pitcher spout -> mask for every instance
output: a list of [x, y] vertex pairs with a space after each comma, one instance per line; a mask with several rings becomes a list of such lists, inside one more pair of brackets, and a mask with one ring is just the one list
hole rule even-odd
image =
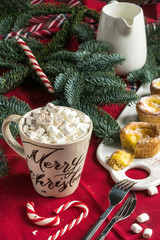
[[127, 28], [131, 29], [132, 28], [134, 24], [134, 19], [136, 18], [122, 18], [122, 22], [123, 20], [126, 27]]

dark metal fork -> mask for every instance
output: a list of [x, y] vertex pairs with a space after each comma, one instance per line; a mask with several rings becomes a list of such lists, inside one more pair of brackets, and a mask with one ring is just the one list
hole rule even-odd
[[131, 193], [130, 195], [119, 210], [114, 216], [102, 232], [96, 240], [104, 240], [110, 230], [111, 230], [115, 223], [116, 223], [130, 216], [134, 210], [136, 206], [136, 202], [137, 202], [135, 193]]
[[91, 228], [88, 232], [82, 239], [83, 240], [90, 240], [105, 220], [109, 214], [117, 204], [121, 202], [127, 194], [132, 187], [136, 182], [135, 182], [125, 179], [115, 184], [112, 188], [109, 194], [109, 197], [110, 205], [107, 209], [100, 217], [97, 221]]

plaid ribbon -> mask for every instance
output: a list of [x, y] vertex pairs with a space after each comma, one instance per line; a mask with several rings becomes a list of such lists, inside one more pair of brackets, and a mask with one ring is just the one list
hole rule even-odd
[[147, 0], [142, 4], [155, 4], [159, 3], [159, 0]]
[[[33, 37], [41, 39], [44, 39], [52, 37], [63, 24], [67, 19], [67, 15], [63, 14], [57, 14], [59, 15], [55, 15], [41, 16], [36, 18], [34, 17], [30, 20], [29, 24], [30, 25], [26, 27], [17, 31], [14, 31], [9, 33], [2, 36], [0, 36], [0, 40], [4, 39], [8, 39], [12, 37], [22, 37], [20, 36], [27, 37]], [[70, 8], [77, 6], [82, 6], [81, 1], [77, 0], [66, 1]], [[39, 4], [45, 2], [45, 0], [32, 0], [31, 3], [34, 4]]]

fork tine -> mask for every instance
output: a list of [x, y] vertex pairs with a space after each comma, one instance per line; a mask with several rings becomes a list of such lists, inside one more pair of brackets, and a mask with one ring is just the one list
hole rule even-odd
[[124, 180], [118, 183], [120, 183], [120, 184], [116, 186], [118, 188], [125, 191], [129, 191], [131, 188], [136, 182], [134, 182], [130, 180], [124, 179], [126, 180]]
[[129, 201], [126, 201], [122, 208], [118, 211], [117, 216], [118, 217], [124, 217], [125, 219], [125, 215], [126, 217], [129, 211], [130, 211], [131, 205], [134, 200], [135, 199], [130, 198], [126, 199]]
[[129, 191], [133, 186], [134, 184], [135, 186], [136, 182], [130, 182], [126, 187], [126, 191]]
[[122, 206], [119, 210], [116, 215], [120, 216], [123, 215], [124, 212], [129, 205], [132, 199], [130, 198], [128, 198], [125, 202], [123, 206], [122, 204]]
[[115, 188], [119, 188], [125, 184], [127, 180], [125, 179], [123, 180], [122, 180], [118, 182], [114, 185]]

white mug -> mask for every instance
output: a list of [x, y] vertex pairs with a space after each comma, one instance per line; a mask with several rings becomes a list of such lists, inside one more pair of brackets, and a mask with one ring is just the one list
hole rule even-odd
[[[10, 147], [15, 151], [21, 156], [27, 160], [28, 167], [30, 172], [30, 175], [35, 191], [41, 195], [47, 197], [54, 197], [58, 198], [67, 196], [73, 193], [78, 187], [86, 156], [90, 140], [93, 127], [92, 121], [90, 121], [90, 127], [88, 132], [85, 136], [78, 140], [72, 143], [60, 144], [50, 144], [42, 143], [35, 141], [31, 139], [24, 133], [23, 128], [24, 123], [27, 116], [31, 115], [33, 112], [38, 110], [38, 108], [27, 113], [23, 116], [17, 115], [16, 114], [8, 116], [4, 121], [2, 125], [2, 131], [4, 138]], [[10, 131], [9, 124], [11, 122], [18, 123], [19, 129], [20, 134], [23, 146], [22, 146], [15, 140]], [[80, 114], [85, 114], [79, 111], [74, 109], [76, 111]]]

